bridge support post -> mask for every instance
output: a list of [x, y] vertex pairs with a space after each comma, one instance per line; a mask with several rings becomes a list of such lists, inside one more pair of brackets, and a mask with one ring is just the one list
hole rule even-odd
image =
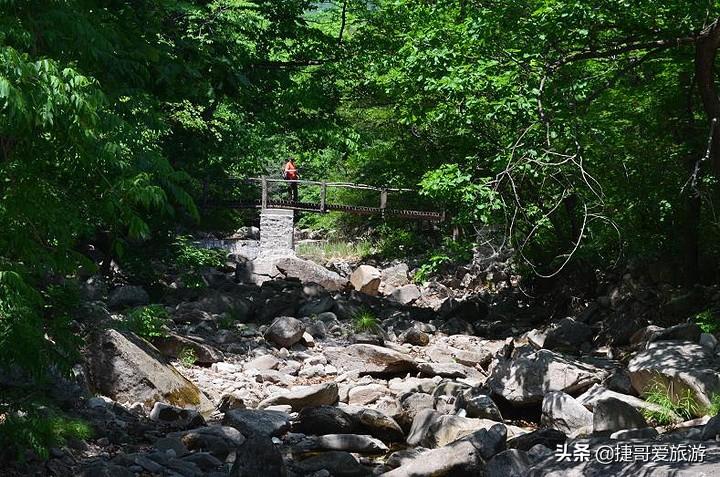
[[262, 209], [260, 219], [260, 253], [265, 256], [281, 256], [294, 255], [294, 210], [286, 209]]
[[326, 201], [327, 183], [323, 182], [321, 186], [320, 207], [321, 212], [326, 212]]
[[382, 189], [380, 193], [380, 205], [381, 213], [383, 220], [385, 217], [385, 212], [387, 205], [387, 201], [388, 193], [387, 189]]
[[266, 208], [267, 210], [268, 192], [268, 184], [266, 176], [262, 176], [261, 179], [261, 205], [263, 212]]

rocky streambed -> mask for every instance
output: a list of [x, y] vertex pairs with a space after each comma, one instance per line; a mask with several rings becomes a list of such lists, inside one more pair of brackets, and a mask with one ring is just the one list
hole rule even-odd
[[[147, 341], [118, 326], [125, 308], [149, 303], [147, 293], [138, 287], [127, 286], [89, 295], [82, 321], [86, 336], [85, 362], [71, 388], [70, 411], [90, 422], [96, 431], [91, 440], [70, 442], [43, 464], [27, 463], [24, 471], [60, 475], [109, 476], [386, 476], [669, 475], [720, 475], [720, 418], [704, 415], [720, 390], [717, 340], [689, 322], [666, 328], [648, 326], [637, 331], [625, 346], [607, 346], [595, 339], [602, 324], [585, 317], [569, 317], [545, 324], [493, 314], [492, 303], [485, 298], [462, 296], [439, 284], [413, 285], [407, 281], [407, 266], [397, 265], [383, 270], [364, 266], [344, 275], [296, 257], [256, 264], [254, 269], [211, 271], [204, 276], [209, 286], [201, 290], [173, 289], [164, 304], [171, 317], [165, 335]], [[692, 416], [671, 416], [672, 425], [660, 427], [647, 418], [664, 409], [641, 398], [650, 383], [659, 383], [677, 395], [690, 393], [698, 405]]]

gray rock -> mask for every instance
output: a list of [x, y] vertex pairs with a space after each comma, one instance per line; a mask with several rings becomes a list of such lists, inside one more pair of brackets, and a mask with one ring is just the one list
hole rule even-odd
[[542, 347], [548, 349], [576, 349], [583, 343], [589, 341], [592, 337], [592, 331], [591, 327], [584, 323], [575, 320], [571, 318], [564, 318], [559, 321], [551, 325], [546, 332], [546, 336]]
[[708, 349], [708, 351], [713, 352], [717, 348], [718, 342], [717, 338], [713, 335], [709, 333], [702, 333], [699, 338], [698, 343], [702, 346]]
[[593, 413], [589, 411], [579, 402], [564, 392], [554, 391], [546, 394], [542, 403], [542, 413], [541, 422], [544, 426], [561, 431], [571, 437], [573, 437], [583, 434], [591, 434], [593, 427]]
[[185, 448], [194, 451], [206, 451], [223, 461], [231, 451], [245, 442], [245, 437], [235, 428], [223, 426], [210, 426], [186, 431], [175, 432], [168, 434], [167, 438], [170, 441], [159, 440], [155, 443], [155, 447], [159, 450], [168, 449], [173, 449], [178, 457], [182, 457], [186, 452], [179, 453], [176, 447], [172, 440], [179, 440]]
[[490, 430], [483, 429], [442, 447], [424, 452], [408, 459], [398, 468], [384, 474], [384, 477], [438, 477], [473, 476], [482, 475], [486, 460], [505, 449], [505, 436], [502, 425], [498, 425], [498, 427]]
[[637, 397], [612, 391], [599, 384], [595, 384], [584, 393], [576, 398], [577, 400], [587, 408], [592, 411], [596, 403], [601, 400], [610, 398], [614, 398], [622, 401], [641, 411], [644, 409], [659, 411], [663, 409], [655, 404], [649, 403]]
[[503, 447], [508, 432], [507, 427], [494, 421], [483, 419], [475, 419], [452, 415], [442, 415], [436, 417], [431, 423], [421, 442], [422, 446], [428, 448], [435, 448], [444, 446], [461, 438], [483, 429], [487, 430], [494, 429], [494, 432], [499, 432], [502, 428], [503, 440]]
[[698, 325], [692, 322], [678, 324], [665, 329], [656, 330], [650, 334], [649, 341], [673, 340], [680, 341], [686, 341], [697, 342], [699, 339], [702, 332]]
[[298, 312], [299, 316], [306, 317], [310, 317], [320, 315], [321, 313], [330, 312], [335, 308], [335, 300], [329, 296], [322, 296], [310, 299], [301, 306]]
[[508, 448], [512, 448], [527, 451], [536, 446], [541, 445], [554, 450], [558, 444], [562, 444], [567, 441], [567, 436], [562, 432], [554, 429], [544, 428], [532, 432], [515, 437], [509, 440], [507, 444]]
[[483, 394], [481, 388], [471, 388], [462, 393], [461, 398], [456, 401], [456, 407], [465, 409], [467, 417], [474, 418], [485, 418], [500, 422], [502, 422], [503, 418], [499, 409], [490, 396]]
[[178, 459], [171, 459], [166, 465], [167, 468], [184, 477], [204, 477], [204, 473], [195, 463]]
[[525, 452], [515, 449], [510, 449], [499, 453], [491, 458], [487, 463], [485, 470], [486, 477], [526, 477], [530, 466], [530, 460]]
[[434, 399], [430, 394], [422, 393], [409, 393], [402, 397], [400, 404], [400, 411], [397, 417], [398, 424], [405, 430], [410, 430], [413, 422], [418, 413], [424, 409], [434, 410]]
[[112, 309], [118, 309], [146, 305], [149, 303], [149, 294], [141, 287], [128, 285], [119, 287], [111, 291], [108, 300], [108, 306]]
[[324, 470], [328, 471], [332, 477], [367, 477], [371, 475], [370, 471], [359, 463], [353, 455], [344, 451], [328, 451], [301, 461], [295, 465], [304, 473], [308, 474]]
[[263, 408], [276, 405], [290, 405], [294, 411], [298, 411], [306, 407], [310, 407], [334, 404], [338, 399], [338, 387], [336, 383], [324, 383], [321, 384], [303, 387], [296, 387], [290, 390], [277, 393], [270, 396], [261, 402], [258, 407]]
[[628, 364], [628, 371], [634, 388], [640, 395], [654, 382], [660, 382], [663, 386], [673, 390], [675, 397], [679, 397], [690, 391], [700, 406], [705, 407], [710, 405], [712, 395], [720, 392], [720, 375], [718, 371], [718, 363], [712, 353], [699, 344], [680, 341], [657, 341], [648, 344], [646, 349], [635, 354]]
[[612, 432], [620, 430], [635, 429], [647, 427], [647, 423], [641, 413], [631, 405], [625, 402], [615, 398], [609, 398], [598, 401], [594, 406], [593, 419], [593, 428], [594, 432]]
[[197, 452], [181, 458], [183, 461], [190, 462], [197, 466], [199, 468], [205, 473], [213, 470], [217, 470], [223, 466], [223, 462], [214, 456], [210, 453], [206, 452]]
[[[156, 440], [153, 447], [164, 455], [170, 450], [173, 454], [173, 455], [181, 457], [187, 454], [188, 450], [184, 443], [181, 441], [182, 434], [176, 437], [167, 437]], [[239, 437], [241, 438], [240, 443], [244, 440], [241, 435]]]
[[720, 415], [716, 415], [709, 420], [703, 427], [701, 436], [701, 440], [718, 440], [718, 435], [720, 435]]
[[211, 412], [214, 408], [212, 402], [201, 392], [197, 386], [185, 378], [166, 362], [164, 358], [145, 341], [131, 333], [122, 333], [116, 330], [108, 329], [91, 336], [88, 345], [88, 352], [86, 356], [85, 369], [92, 391], [120, 402], [140, 402], [149, 410], [158, 401], [184, 408], [193, 408], [201, 412]]
[[294, 257], [287, 257], [277, 260], [273, 265], [288, 278], [296, 278], [305, 283], [316, 283], [330, 291], [336, 291], [341, 290], [347, 286], [348, 281], [336, 273], [329, 270], [311, 261], [301, 259]]
[[408, 265], [404, 263], [399, 263], [401, 264], [386, 268], [381, 271], [381, 286], [382, 290], [385, 295], [390, 295], [397, 288], [409, 284], [408, 274], [409, 276], [409, 269]]
[[404, 440], [404, 434], [402, 430], [395, 420], [381, 412], [371, 409], [365, 409], [359, 414], [360, 431], [380, 439], [384, 442], [400, 442]]
[[445, 378], [464, 378], [468, 377], [481, 378], [482, 376], [476, 369], [465, 366], [459, 363], [418, 363], [418, 369], [423, 377], [430, 377], [439, 376]]
[[394, 289], [390, 295], [390, 299], [394, 301], [403, 305], [407, 305], [412, 303], [416, 301], [421, 296], [421, 292], [419, 287], [413, 284], [409, 284]]
[[366, 405], [374, 402], [381, 397], [390, 393], [390, 389], [380, 384], [373, 383], [364, 385], [351, 387], [348, 393], [348, 404], [353, 405]]
[[234, 394], [226, 394], [221, 397], [220, 402], [218, 406], [218, 410], [223, 413], [235, 409], [245, 409], [246, 407], [243, 399], [238, 396]]
[[205, 421], [201, 414], [194, 410], [188, 409], [183, 409], [160, 402], [156, 402], [148, 417], [152, 420], [169, 424], [177, 428], [193, 428], [205, 425]]
[[356, 426], [350, 415], [341, 409], [334, 406], [325, 405], [314, 407], [306, 407], [301, 410], [298, 416], [298, 421], [296, 425], [296, 430], [305, 434], [312, 435], [337, 434], [348, 434], [354, 432]]
[[412, 371], [416, 368], [416, 364], [411, 356], [379, 346], [367, 344], [354, 344], [346, 347], [328, 348], [325, 351], [325, 355], [331, 363], [337, 368], [344, 371], [351, 371], [356, 370], [363, 374], [395, 374], [404, 373]]
[[350, 282], [354, 288], [356, 290], [362, 293], [373, 296], [378, 294], [379, 288], [381, 281], [381, 272], [377, 268], [367, 265], [361, 265], [350, 275]]
[[398, 341], [402, 343], [406, 343], [417, 346], [426, 346], [430, 343], [430, 338], [428, 334], [414, 327], [411, 327], [406, 330], [399, 336]]
[[297, 444], [296, 448], [303, 452], [326, 450], [342, 451], [373, 454], [383, 453], [388, 450], [387, 446], [379, 440], [368, 435], [346, 434], [328, 434], [320, 436], [311, 437]]
[[280, 360], [271, 354], [266, 354], [257, 357], [248, 362], [245, 366], [246, 369], [267, 370], [273, 370], [278, 369], [280, 364]]
[[417, 446], [424, 442], [432, 426], [442, 415], [442, 414], [429, 407], [428, 409], [420, 409], [415, 415], [406, 440], [407, 444], [411, 446]]
[[278, 436], [283, 434], [289, 430], [290, 426], [290, 416], [286, 413], [278, 411], [267, 410], [237, 409], [226, 413], [223, 419], [223, 424], [234, 428], [240, 431], [245, 436], [257, 435], [272, 436]]
[[296, 343], [300, 341], [305, 331], [305, 325], [299, 320], [294, 317], [277, 317], [266, 331], [264, 335], [265, 340], [275, 345], [280, 348], [289, 348]]
[[264, 435], [254, 435], [237, 449], [236, 459], [230, 471], [230, 477], [255, 477], [259, 476], [268, 477], [285, 477], [287, 474], [287, 470], [281, 454], [270, 438]]
[[501, 359], [494, 368], [486, 383], [494, 393], [501, 396], [515, 405], [524, 405], [540, 402], [545, 394], [552, 391], [563, 391], [569, 393], [579, 392], [600, 381], [607, 376], [607, 371], [583, 362], [572, 360], [561, 355], [545, 349], [530, 352], [529, 349], [516, 350], [517, 355], [510, 359]]

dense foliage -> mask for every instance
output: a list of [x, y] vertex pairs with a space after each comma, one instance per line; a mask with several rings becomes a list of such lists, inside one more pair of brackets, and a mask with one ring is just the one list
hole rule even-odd
[[[703, 278], [699, 263], [717, 264], [719, 229], [715, 211], [720, 133], [708, 144], [711, 119], [720, 115], [720, 103], [714, 89], [714, 54], [720, 41], [720, 2], [705, 0], [492, 0], [397, 0], [312, 2], [303, 0], [132, 0], [0, 0], [0, 364], [40, 376], [52, 362], [67, 370], [77, 347], [68, 328], [78, 296], [73, 280], [98, 272], [109, 275], [115, 264], [130, 271], [140, 243], [154, 241], [177, 255], [175, 264], [189, 263], [186, 280], [197, 282], [197, 269], [220, 259], [212, 254], [200, 256], [181, 239], [173, 243], [176, 230], [233, 228], [248, 218], [226, 210], [201, 211], [203, 185], [225, 177], [276, 174], [287, 155], [297, 156], [302, 177], [420, 188], [425, 200], [447, 211], [452, 220], [439, 232], [447, 238], [453, 225], [471, 242], [478, 232], [489, 233], [499, 247], [512, 248], [533, 271], [545, 276], [579, 260], [601, 268], [632, 257], [656, 257], [678, 266], [690, 282]], [[412, 224], [375, 221], [383, 251], [422, 251]], [[465, 252], [447, 243], [421, 271], [426, 275]], [[302, 219], [306, 226], [336, 229], [344, 218], [310, 215]], [[424, 198], [406, 197], [409, 205]]]

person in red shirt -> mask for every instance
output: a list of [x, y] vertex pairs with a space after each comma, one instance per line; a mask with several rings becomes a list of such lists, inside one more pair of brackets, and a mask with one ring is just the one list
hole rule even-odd
[[[290, 157], [287, 163], [285, 164], [283, 172], [283, 178], [288, 181], [295, 181], [299, 180], [299, 175], [298, 170], [295, 164], [294, 158]], [[297, 202], [298, 190], [298, 186], [297, 182], [289, 182], [289, 191], [292, 202]]]

